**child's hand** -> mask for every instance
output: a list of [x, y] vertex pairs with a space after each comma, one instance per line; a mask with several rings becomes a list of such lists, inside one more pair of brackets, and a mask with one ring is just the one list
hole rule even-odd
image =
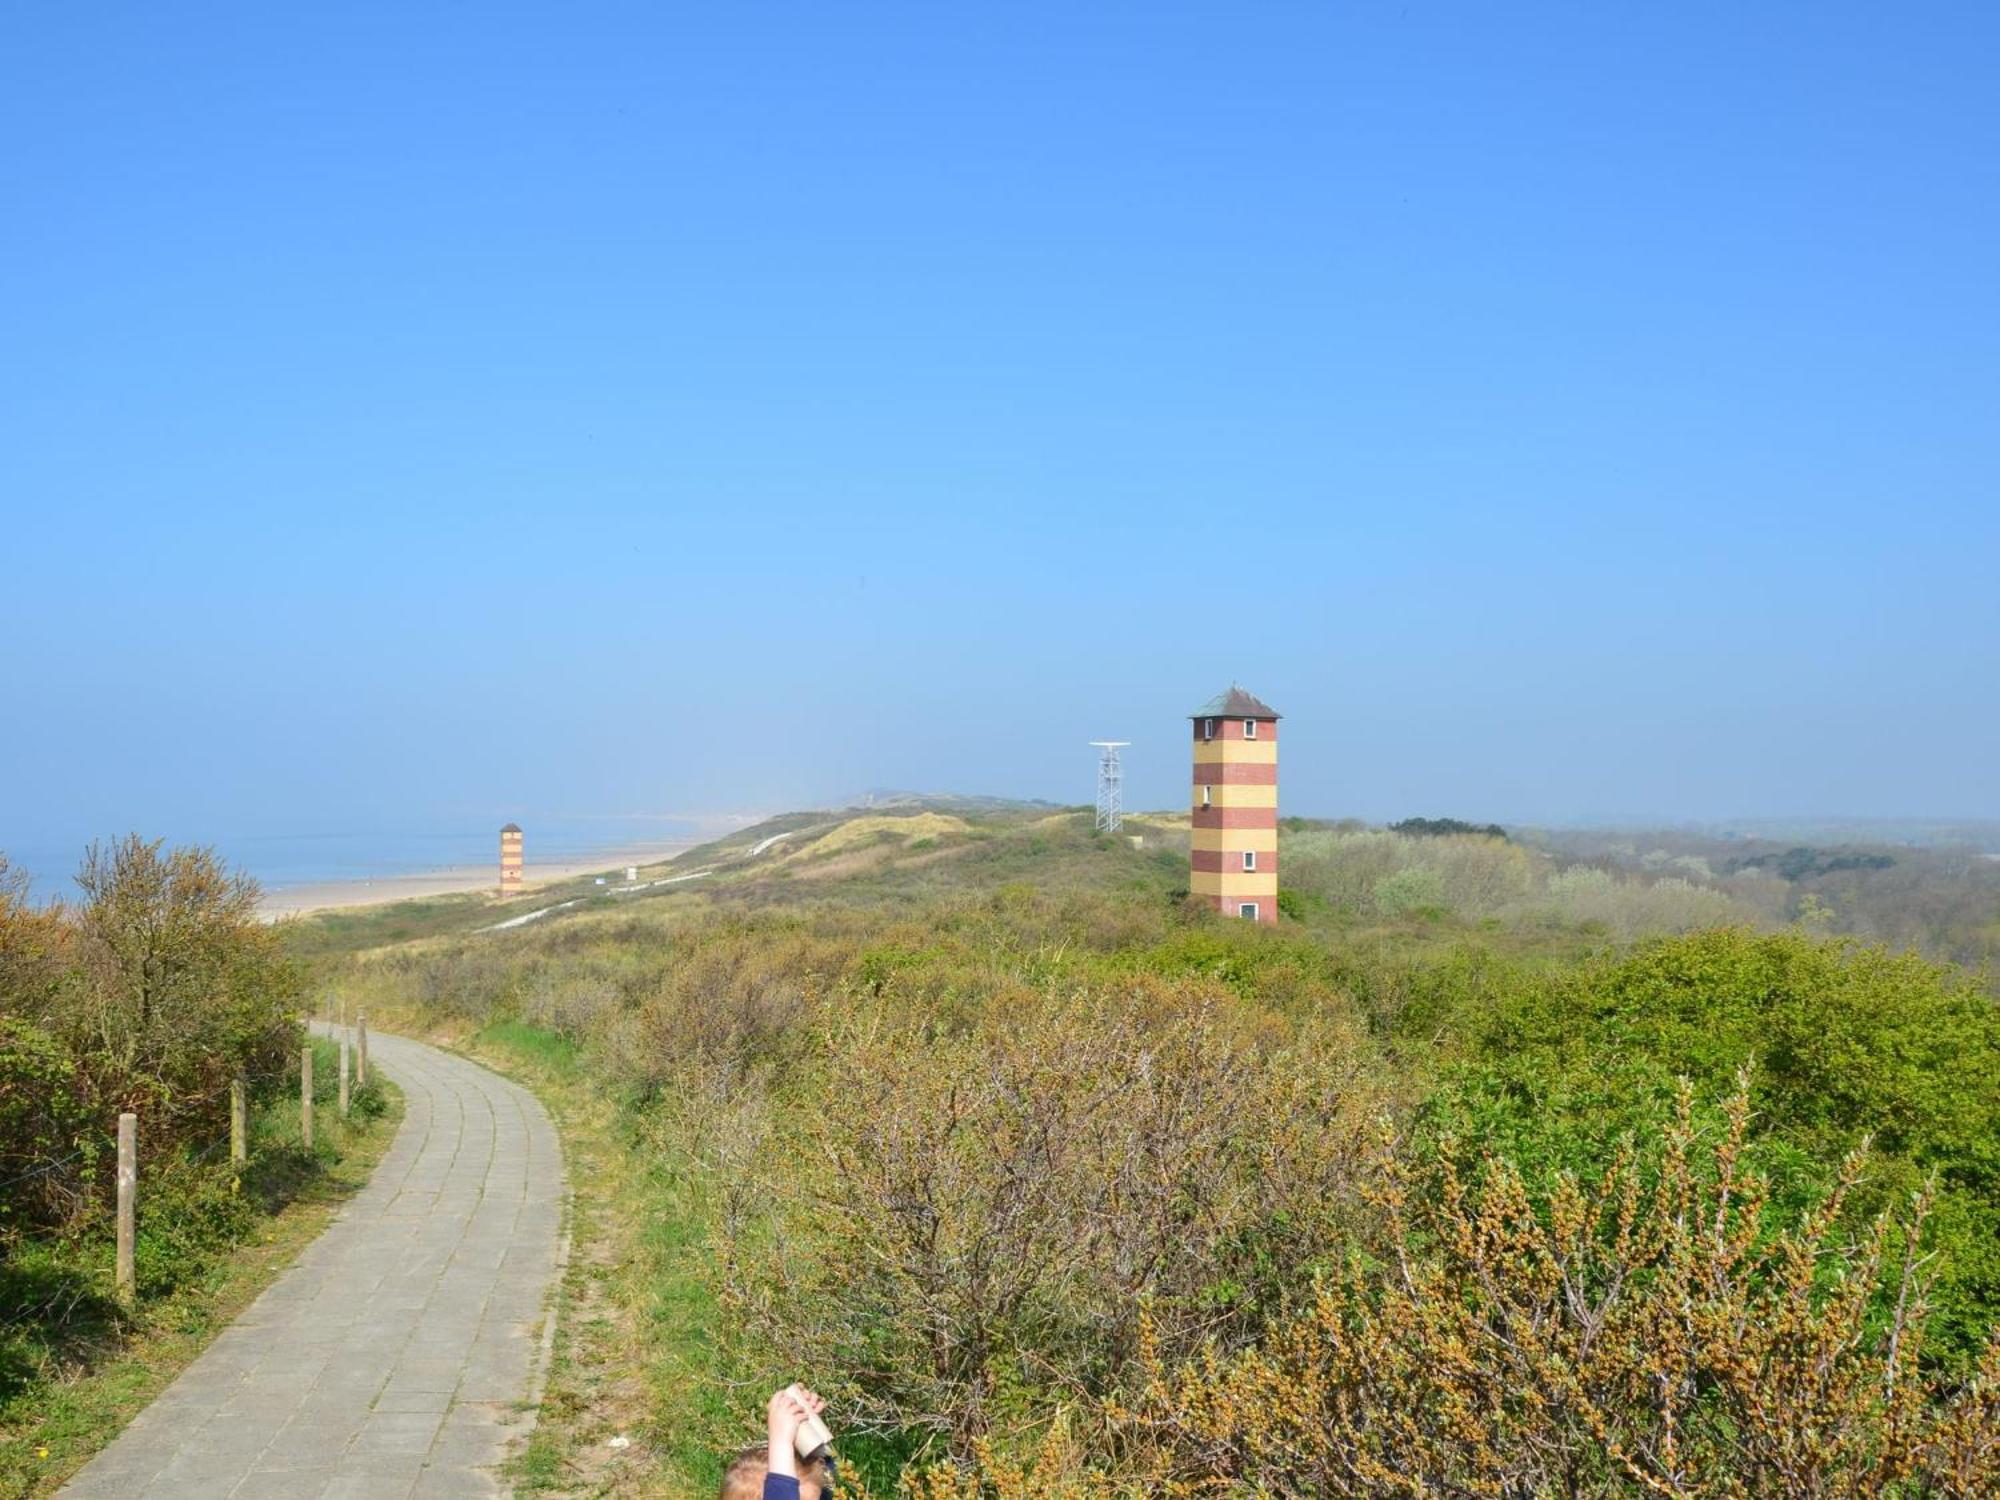
[[824, 1399], [797, 1383], [773, 1394], [768, 1405], [768, 1473], [795, 1478], [798, 1474], [795, 1440], [798, 1427], [809, 1417], [816, 1415], [825, 1407]]

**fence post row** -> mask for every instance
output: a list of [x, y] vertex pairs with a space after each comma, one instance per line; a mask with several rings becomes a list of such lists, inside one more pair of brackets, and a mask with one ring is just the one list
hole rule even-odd
[[234, 1166], [241, 1167], [247, 1160], [247, 1093], [245, 1080], [239, 1076], [232, 1080], [230, 1087], [230, 1139], [231, 1161]]
[[301, 1067], [301, 1123], [302, 1143], [305, 1149], [311, 1150], [313, 1143], [313, 1051], [310, 1042], [302, 1048]]
[[136, 1284], [135, 1271], [135, 1209], [137, 1164], [136, 1157], [136, 1113], [124, 1112], [119, 1115], [117, 1128], [115, 1293], [119, 1301], [129, 1307], [134, 1301]]

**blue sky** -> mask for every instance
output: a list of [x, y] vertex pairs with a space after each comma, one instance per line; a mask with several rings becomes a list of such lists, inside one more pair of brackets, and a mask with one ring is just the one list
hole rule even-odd
[[0, 25], [0, 844], [142, 829], [186, 836], [579, 813], [780, 807], [876, 785], [1088, 798], [1093, 737], [1130, 738], [1132, 802], [1181, 801], [1186, 710], [1235, 678], [1287, 712], [1283, 797], [1292, 812], [1548, 820], [1818, 813], [2000, 815], [2000, 11], [1989, 5], [1013, 5], [38, 7]]

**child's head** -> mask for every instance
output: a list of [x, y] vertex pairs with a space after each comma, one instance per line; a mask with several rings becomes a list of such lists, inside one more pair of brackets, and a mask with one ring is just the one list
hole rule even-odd
[[[719, 1500], [761, 1500], [764, 1480], [768, 1471], [768, 1445], [759, 1444], [744, 1449], [730, 1462], [724, 1476]], [[810, 1460], [799, 1460], [800, 1500], [822, 1500], [828, 1489], [829, 1473], [824, 1456], [816, 1456]]]

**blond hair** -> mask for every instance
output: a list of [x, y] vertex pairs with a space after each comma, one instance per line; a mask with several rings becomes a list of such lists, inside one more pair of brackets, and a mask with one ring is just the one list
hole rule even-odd
[[[768, 1445], [758, 1444], [742, 1449], [729, 1463], [722, 1481], [719, 1500], [761, 1500], [764, 1479], [768, 1472]], [[830, 1475], [824, 1456], [818, 1455], [809, 1460], [800, 1459], [798, 1466], [802, 1500], [820, 1500], [828, 1491]]]

